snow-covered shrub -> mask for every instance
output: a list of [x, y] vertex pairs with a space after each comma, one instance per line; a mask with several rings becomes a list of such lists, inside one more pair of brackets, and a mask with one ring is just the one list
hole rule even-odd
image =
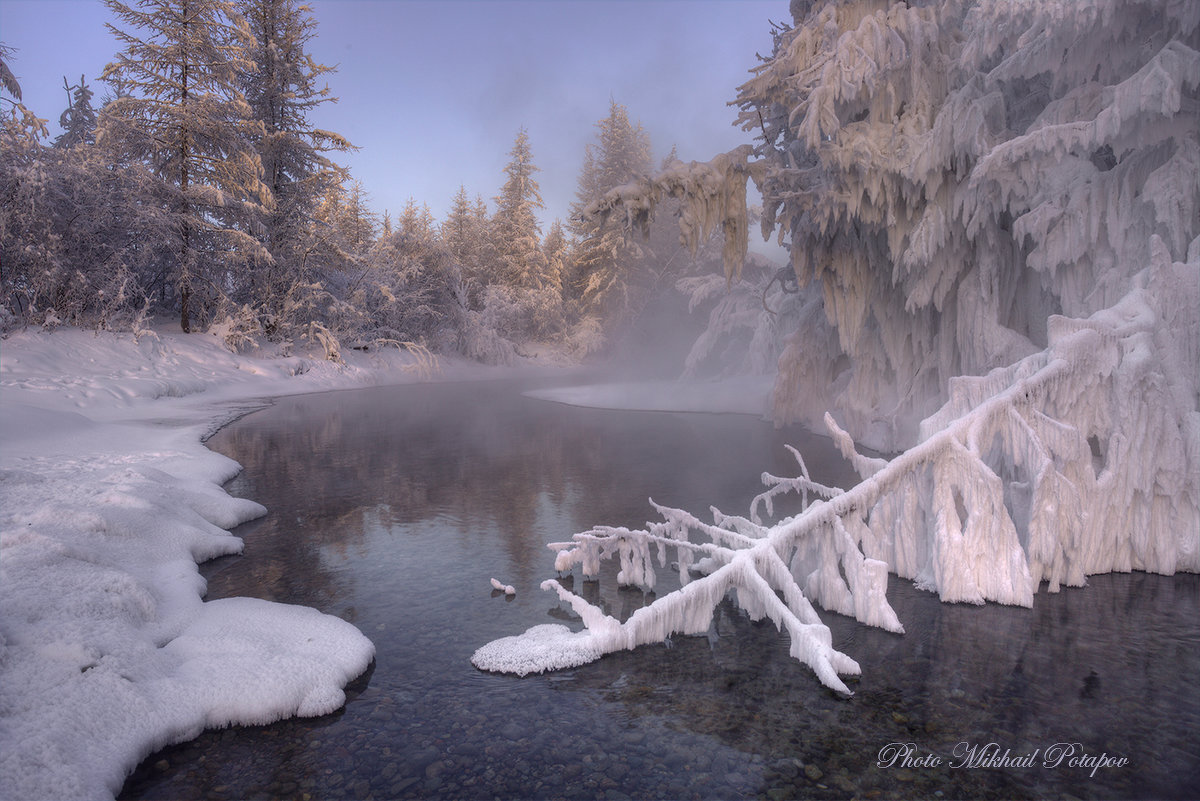
[[429, 340], [443, 326], [457, 306], [452, 288], [458, 278], [458, 269], [447, 250], [433, 240], [432, 235], [419, 237], [403, 230], [377, 242], [370, 256], [370, 265], [349, 295], [350, 301], [363, 313], [363, 339], [381, 337], [412, 341]]
[[385, 339], [377, 339], [372, 344], [378, 348], [393, 347], [412, 356], [412, 362], [403, 368], [407, 372], [415, 374], [422, 380], [430, 380], [441, 370], [438, 358], [429, 348], [418, 343]]
[[485, 287], [483, 294], [483, 316], [486, 323], [500, 335], [515, 342], [537, 339], [544, 340], [559, 337], [566, 327], [565, 312], [561, 294], [558, 290], [550, 287], [538, 288], [520, 287], [497, 284]]
[[255, 336], [262, 332], [259, 317], [248, 304], [229, 308], [223, 312], [219, 320], [208, 326], [207, 333], [219, 339], [226, 348], [236, 354], [255, 346]]
[[336, 335], [332, 331], [319, 321], [311, 320], [306, 327], [304, 336], [309, 342], [319, 344], [323, 349], [327, 360], [341, 363], [341, 344]]
[[516, 358], [516, 347], [512, 342], [501, 335], [489, 323], [482, 312], [466, 309], [460, 312], [457, 348], [459, 352], [471, 359], [490, 365], [512, 365]]
[[566, 342], [568, 353], [579, 362], [593, 354], [602, 351], [607, 342], [602, 321], [597, 315], [585, 315], [569, 329]]
[[66, 151], [44, 146], [34, 141], [13, 138], [10, 127], [0, 129], [0, 261], [0, 290], [9, 313], [31, 324], [41, 324], [51, 308], [63, 323], [112, 330], [123, 330], [148, 296], [156, 294], [155, 276], [161, 275], [164, 254], [161, 220], [157, 212], [161, 198], [147, 181], [145, 170], [133, 164], [117, 169], [96, 146], [78, 145]]

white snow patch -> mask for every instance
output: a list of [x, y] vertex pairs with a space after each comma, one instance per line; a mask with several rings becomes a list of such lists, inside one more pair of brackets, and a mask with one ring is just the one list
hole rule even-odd
[[604, 654], [605, 650], [593, 642], [593, 637], [590, 631], [573, 632], [566, 626], [559, 624], [544, 624], [532, 627], [521, 635], [502, 638], [491, 642], [478, 649], [472, 657], [472, 663], [481, 670], [514, 674], [520, 676], [554, 670], [567, 669], [594, 661]]

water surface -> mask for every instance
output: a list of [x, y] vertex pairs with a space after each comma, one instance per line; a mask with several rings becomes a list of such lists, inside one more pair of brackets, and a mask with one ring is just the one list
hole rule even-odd
[[[573, 408], [521, 396], [525, 383], [497, 381], [363, 390], [287, 398], [224, 429], [208, 444], [246, 466], [228, 490], [267, 505], [269, 516], [239, 528], [247, 552], [205, 565], [210, 598], [246, 595], [309, 605], [354, 622], [377, 644], [376, 663], [348, 689], [348, 705], [330, 716], [212, 732], [149, 757], [127, 783], [122, 798], [682, 798], [1009, 797], [1152, 798], [1193, 796], [1200, 785], [1200, 690], [1200, 578], [1135, 574], [1094, 577], [1087, 589], [1038, 595], [1033, 609], [947, 605], [893, 577], [888, 596], [909, 633], [895, 636], [825, 612], [837, 647], [859, 661], [864, 673], [851, 700], [838, 699], [787, 653], [787, 637], [724, 603], [709, 634], [616, 654], [575, 670], [523, 678], [485, 674], [469, 664], [476, 647], [539, 623], [577, 621], [537, 585], [555, 573], [548, 543], [598, 524], [640, 526], [654, 515], [646, 497], [707, 517], [709, 504], [743, 515], [763, 473], [796, 474], [784, 442], [800, 446], [815, 480], [846, 486], [853, 476], [827, 439], [744, 416], [619, 412]], [[575, 588], [622, 618], [647, 600], [639, 591], [617, 589], [610, 573], [597, 582], [574, 581]], [[1044, 764], [1055, 743], [1079, 744], [1076, 752], [1127, 760], [1099, 769]], [[953, 753], [962, 743], [1015, 758], [1037, 754], [1028, 766], [966, 767]], [[890, 743], [912, 743], [913, 756], [936, 756], [941, 762], [879, 767], [880, 751]], [[492, 576], [518, 588], [514, 599], [493, 592]], [[670, 589], [670, 571], [661, 572], [660, 593]]]

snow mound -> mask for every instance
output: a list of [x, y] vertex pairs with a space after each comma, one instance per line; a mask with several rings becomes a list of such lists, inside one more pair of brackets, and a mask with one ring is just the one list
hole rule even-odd
[[498, 639], [487, 644], [477, 650], [472, 657], [472, 664], [484, 671], [514, 674], [520, 676], [575, 667], [594, 661], [604, 654], [604, 650], [596, 645], [590, 631], [573, 632], [566, 626], [559, 624], [544, 624], [532, 627], [522, 634]]

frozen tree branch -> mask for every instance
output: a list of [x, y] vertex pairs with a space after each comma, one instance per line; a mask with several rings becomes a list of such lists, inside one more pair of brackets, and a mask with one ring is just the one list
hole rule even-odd
[[[1087, 574], [1135, 569], [1167, 574], [1200, 569], [1200, 413], [1195, 412], [1197, 342], [1169, 343], [1171, 327], [1200, 307], [1200, 243], [1197, 239], [1187, 263], [1171, 262], [1166, 246], [1157, 242], [1155, 262], [1138, 275], [1134, 288], [1119, 304], [1085, 319], [1053, 318], [1047, 349], [988, 375], [955, 379], [948, 404], [923, 423], [921, 442], [889, 461], [861, 457], [847, 434], [827, 415], [826, 425], [865, 480], [845, 492], [813, 482], [798, 452], [799, 478], [762, 477], [768, 489], [753, 500], [749, 519], [714, 513], [711, 525], [681, 510], [655, 505], [664, 521], [639, 530], [601, 526], [575, 535], [572, 543], [552, 543], [560, 574], [580, 565], [584, 578], [596, 578], [604, 558], [620, 559], [619, 583], [650, 590], [673, 549], [682, 585], [620, 622], [553, 580], [542, 583], [577, 612], [587, 629], [573, 634], [565, 626], [543, 626], [484, 645], [472, 659], [481, 669], [522, 674], [574, 666], [614, 651], [708, 630], [716, 606], [729, 594], [753, 620], [768, 618], [791, 637], [790, 654], [811, 668], [826, 687], [849, 694], [841, 676], [859, 674], [857, 662], [832, 648], [829, 630], [819, 619], [811, 603], [898, 634], [904, 628], [885, 598], [888, 571], [913, 581], [946, 601], [1030, 606], [1042, 580], [1051, 590], [1085, 584]], [[785, 491], [802, 494], [803, 512], [769, 526], [761, 524], [757, 509]], [[1112, 431], [1098, 456], [1092, 444], [1100, 431]], [[1192, 359], [1190, 373], [1179, 360]]]

